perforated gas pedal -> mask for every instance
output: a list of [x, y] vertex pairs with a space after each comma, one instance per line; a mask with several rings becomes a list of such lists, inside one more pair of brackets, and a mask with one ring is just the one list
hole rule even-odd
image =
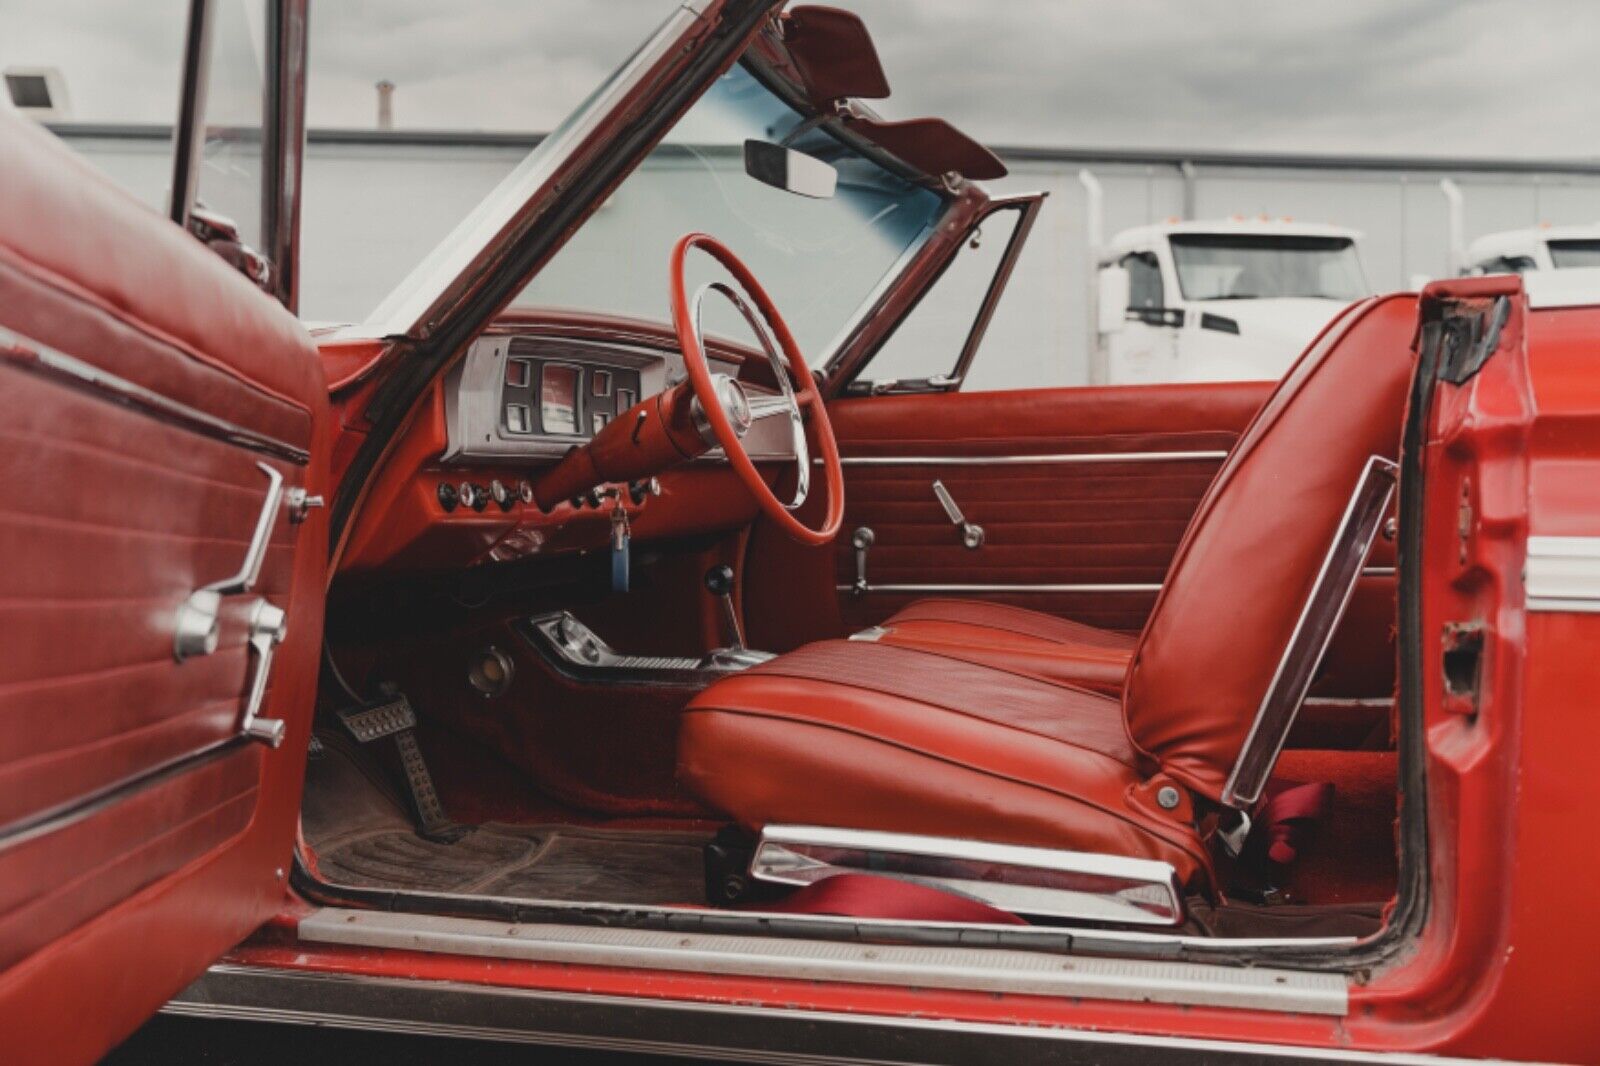
[[444, 809], [415, 735], [416, 715], [404, 694], [392, 691], [383, 702], [341, 709], [335, 713], [346, 730], [358, 743], [367, 744], [389, 737], [393, 737], [420, 836], [435, 842], [454, 843], [470, 832], [472, 827], [452, 822]]

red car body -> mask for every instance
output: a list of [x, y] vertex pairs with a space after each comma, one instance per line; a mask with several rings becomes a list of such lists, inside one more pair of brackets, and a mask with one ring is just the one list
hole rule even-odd
[[[557, 553], [605, 543], [606, 515], [562, 504], [546, 519], [464, 509], [441, 517], [432, 503], [447, 433], [440, 379], [467, 342], [485, 329], [673, 345], [670, 331], [630, 320], [500, 313], [512, 284], [552, 256], [706, 82], [769, 28], [767, 4], [709, 0], [637, 89], [530, 198], [503, 241], [445, 288], [415, 336], [309, 338], [277, 300], [294, 305], [295, 180], [281, 184], [269, 295], [176, 226], [140, 209], [38, 130], [0, 113], [0, 403], [5, 409], [0, 520], [0, 1041], [10, 1061], [91, 1061], [157, 1010], [614, 1048], [872, 1061], [1202, 1061], [1220, 1056], [1407, 1061], [1408, 1054], [1600, 1061], [1598, 922], [1586, 916], [1599, 872], [1587, 849], [1587, 761], [1599, 747], [1600, 584], [1581, 560], [1600, 540], [1599, 300], [1540, 303], [1512, 276], [1436, 282], [1416, 300], [1415, 347], [1427, 351], [1430, 325], [1457, 323], [1485, 351], [1467, 368], [1441, 342], [1414, 385], [1401, 476], [1417, 539], [1399, 541], [1401, 784], [1412, 818], [1400, 821], [1401, 884], [1382, 933], [1353, 947], [1225, 958], [1168, 950], [1123, 963], [1094, 952], [1055, 956], [1090, 982], [1069, 996], [963, 982], [961, 967], [1005, 967], [1000, 946], [866, 946], [906, 960], [896, 979], [861, 970], [733, 966], [716, 926], [621, 924], [615, 941], [547, 942], [520, 957], [448, 949], [422, 932], [378, 946], [302, 937], [302, 921], [340, 908], [308, 888], [293, 851], [328, 584], [404, 567], [462, 567], [531, 522]], [[1065, 390], [1054, 393], [849, 397], [844, 385], [993, 205], [978, 185], [962, 182], [946, 220], [844, 350], [824, 390], [846, 456], [933, 422], [950, 442], [1014, 418], [1092, 424], [1103, 438], [1146, 431], [1154, 410], [1168, 433], [1231, 443], [1270, 390], [1265, 383]], [[763, 580], [816, 587], [745, 621], [773, 647], [855, 622], [833, 585], [853, 565], [848, 545], [808, 555], [757, 543], [745, 595], [758, 601]], [[757, 509], [725, 468], [679, 470], [633, 517], [635, 536], [670, 538], [751, 525]], [[267, 482], [280, 475], [289, 503], [267, 523], [258, 579], [223, 595], [215, 655], [173, 659], [170, 617], [249, 548]], [[305, 3], [275, 7], [278, 55], [273, 160], [279, 174], [298, 177]], [[258, 718], [285, 724], [281, 747], [256, 744], [238, 719], [254, 671], [266, 672], [254, 607], [262, 601], [286, 611]], [[988, 166], [964, 140], [925, 129], [880, 134], [902, 154]], [[1078, 599], [1058, 606], [1137, 629], [1149, 604]], [[1245, 987], [1255, 974], [1297, 973], [1306, 1001]], [[1530, 591], [1554, 556], [1579, 559], [1564, 592]], [[697, 645], [717, 639], [709, 600], [685, 623]], [[474, 476], [512, 481], [523, 468], [486, 464]], [[1185, 519], [1207, 481], [1176, 504]]]

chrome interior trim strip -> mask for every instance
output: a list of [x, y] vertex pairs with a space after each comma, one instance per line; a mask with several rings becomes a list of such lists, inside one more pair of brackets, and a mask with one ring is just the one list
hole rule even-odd
[[1198, 1066], [1226, 1061], [1244, 1066], [1287, 1066], [1298, 1063], [1386, 1064], [1390, 1066], [1455, 1066], [1474, 1061], [1408, 1052], [1380, 1052], [1037, 1025], [598, 994], [412, 978], [283, 969], [265, 966], [217, 963], [163, 1008], [165, 1015], [346, 1028], [352, 1030], [522, 1044], [539, 1044], [642, 1053], [688, 1054], [701, 1059], [788, 1064], [1034, 1062], [1128, 1066], [1157, 1060], [1171, 1066]]
[[855, 871], [940, 887], [1016, 914], [1141, 926], [1177, 926], [1184, 918], [1183, 895], [1174, 869], [1169, 863], [1125, 856], [866, 829], [770, 824], [763, 828], [748, 870], [755, 880], [794, 886], [811, 885], [837, 874]]
[[203, 435], [301, 465], [310, 462], [307, 450], [243, 428], [209, 413], [189, 406], [37, 341], [0, 326], [0, 358], [10, 367], [44, 376], [101, 400], [113, 403], [140, 414]]
[[965, 455], [937, 456], [841, 456], [840, 463], [847, 466], [923, 466], [928, 465], [961, 466], [1083, 464], [1152, 462], [1217, 461], [1225, 459], [1229, 453], [1225, 451], [1151, 451], [1147, 452], [1062, 453], [985, 456]]
[[1342, 1016], [1349, 1012], [1346, 979], [1340, 975], [1271, 968], [1240, 968], [1197, 963], [1074, 956], [1070, 968], [1055, 954], [982, 948], [926, 947], [846, 943], [685, 932], [537, 924], [511, 925], [502, 922], [324, 907], [300, 921], [299, 938], [313, 942], [554, 963], [750, 976], [778, 979], [980, 990], [1005, 993], [1193, 1005]]
[[1326, 650], [1353, 595], [1364, 564], [1392, 499], [1398, 475], [1398, 463], [1373, 454], [1368, 460], [1351, 493], [1315, 579], [1222, 792], [1222, 802], [1241, 809], [1258, 800]]
[[[1159, 592], [1162, 587], [1160, 583], [1093, 584], [919, 584], [872, 583], [861, 591], [899, 593], [1145, 593]], [[838, 584], [835, 589], [840, 592], [855, 592], [858, 587], [852, 584]]]
[[1600, 613], [1600, 537], [1562, 536], [1528, 536], [1524, 572], [1527, 611], [1534, 612]]
[[1361, 570], [1361, 577], [1392, 577], [1396, 575], [1397, 571], [1395, 567], [1391, 566], [1379, 566], [1375, 567], [1366, 567]]

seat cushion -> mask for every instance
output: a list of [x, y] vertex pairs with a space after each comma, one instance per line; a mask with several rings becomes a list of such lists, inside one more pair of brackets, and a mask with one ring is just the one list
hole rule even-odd
[[1118, 701], [1100, 693], [922, 650], [879, 643], [834, 640], [812, 644], [709, 686], [685, 710], [679, 740], [679, 778], [697, 796], [751, 828], [780, 823], [883, 829], [1152, 858], [1171, 862], [1185, 881], [1209, 879], [1209, 862], [1183, 808], [1166, 817], [1135, 794], [1153, 768], [1128, 740]]
[[1020, 607], [976, 600], [929, 598], [912, 603], [883, 623], [882, 643], [934, 651], [949, 656], [1119, 696], [1136, 638]]

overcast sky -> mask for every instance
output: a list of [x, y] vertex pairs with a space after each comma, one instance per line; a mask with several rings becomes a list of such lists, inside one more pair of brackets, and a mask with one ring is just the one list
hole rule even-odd
[[[995, 144], [1533, 156], [1600, 157], [1600, 4], [1590, 0], [1350, 0], [1292, 3], [1281, 0], [832, 0], [864, 15], [878, 45], [895, 94], [877, 107], [895, 118], [934, 113]], [[394, 80], [397, 123], [405, 127], [543, 130], [559, 119], [665, 15], [671, 0], [312, 0], [312, 125], [370, 126], [374, 115], [373, 82]], [[168, 121], [174, 98], [184, 0], [0, 0], [0, 67], [50, 65], [63, 70], [75, 118], [88, 121]]]

